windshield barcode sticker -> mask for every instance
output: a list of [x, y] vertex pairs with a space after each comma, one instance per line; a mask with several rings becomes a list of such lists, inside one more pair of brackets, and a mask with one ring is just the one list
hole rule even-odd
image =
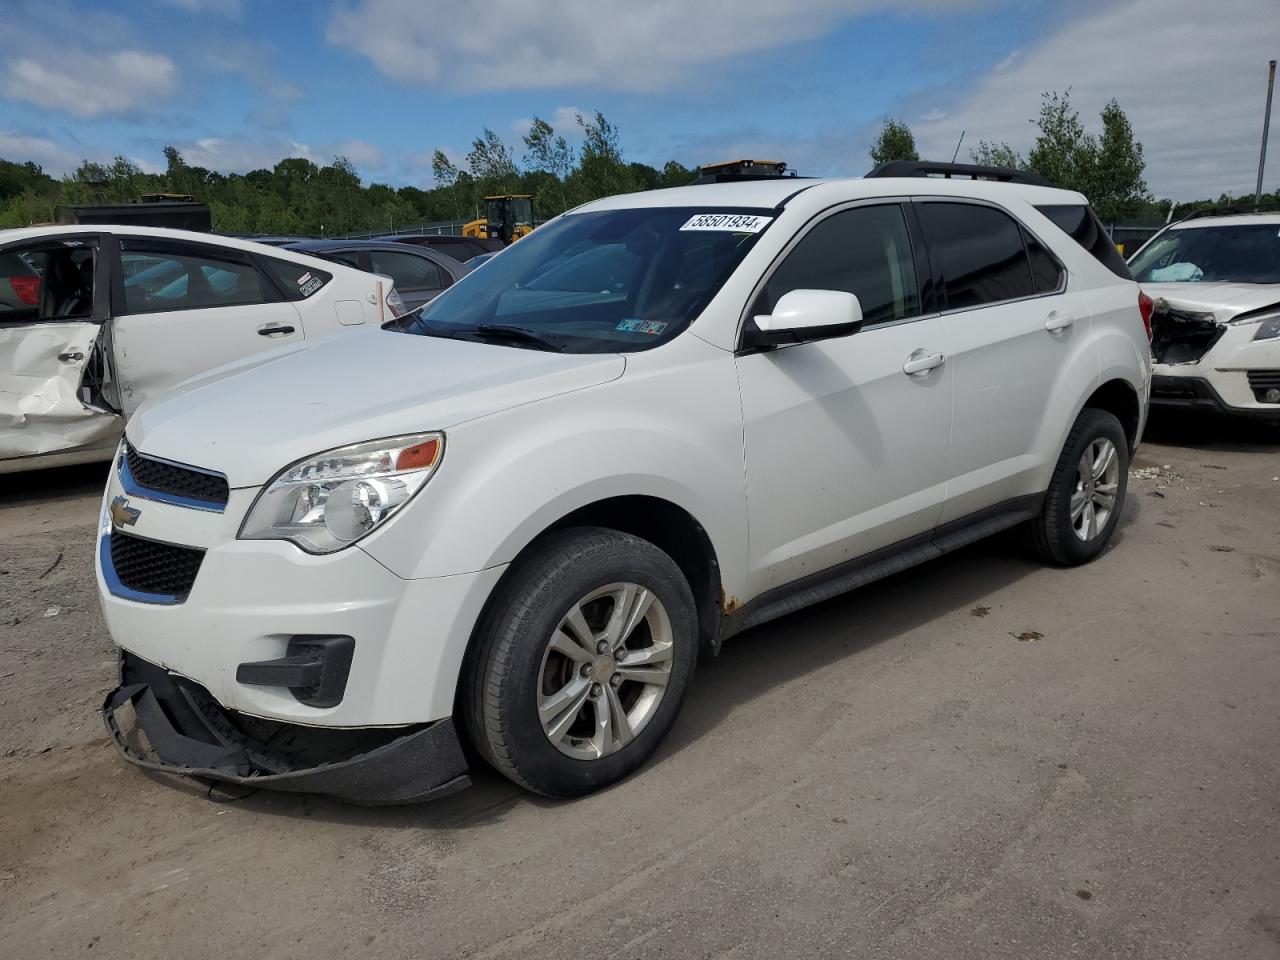
[[714, 214], [708, 213], [693, 216], [681, 227], [679, 231], [719, 231], [741, 233], [757, 233], [770, 223], [773, 218], [768, 216], [732, 214]]

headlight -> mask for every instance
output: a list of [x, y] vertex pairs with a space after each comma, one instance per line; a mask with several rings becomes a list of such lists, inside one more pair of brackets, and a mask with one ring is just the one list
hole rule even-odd
[[350, 445], [321, 453], [283, 469], [261, 492], [250, 509], [239, 533], [239, 539], [283, 539], [292, 541], [308, 553], [328, 554], [349, 546], [384, 523], [427, 482], [443, 457], [444, 434], [424, 433]]
[[1257, 331], [1252, 339], [1255, 341], [1280, 338], [1280, 313], [1263, 318], [1259, 318], [1261, 321]]

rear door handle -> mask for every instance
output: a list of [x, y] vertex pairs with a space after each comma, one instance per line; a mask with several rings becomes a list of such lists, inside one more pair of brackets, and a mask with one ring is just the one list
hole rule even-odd
[[1053, 311], [1049, 315], [1044, 324], [1045, 330], [1051, 333], [1058, 332], [1069, 328], [1073, 326], [1075, 322], [1075, 318], [1067, 314], [1063, 314]]
[[925, 354], [921, 351], [916, 351], [903, 365], [903, 372], [909, 375], [918, 376], [942, 365], [946, 361], [942, 353]]
[[259, 335], [271, 337], [278, 337], [288, 335], [295, 332], [295, 327], [287, 324], [272, 323], [260, 326], [257, 331]]

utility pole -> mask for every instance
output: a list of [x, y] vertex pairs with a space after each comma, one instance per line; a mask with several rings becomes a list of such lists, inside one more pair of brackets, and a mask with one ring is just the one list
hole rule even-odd
[[1260, 156], [1258, 170], [1258, 175], [1255, 193], [1255, 206], [1260, 205], [1263, 183], [1263, 176], [1267, 149], [1272, 101], [1276, 69], [1276, 60], [1270, 60], [1269, 65], [1269, 73]]
[[954, 152], [953, 153], [952, 162], [954, 163], [958, 154], [958, 152], [963, 141], [966, 131], [962, 130], [960, 137], [958, 141]]

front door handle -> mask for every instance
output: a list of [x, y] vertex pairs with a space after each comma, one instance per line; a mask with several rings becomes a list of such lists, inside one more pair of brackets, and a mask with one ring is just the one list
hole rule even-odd
[[259, 335], [271, 337], [279, 337], [291, 334], [295, 332], [295, 327], [287, 324], [271, 323], [258, 327], [257, 331]]
[[1046, 331], [1053, 333], [1068, 329], [1073, 326], [1075, 322], [1075, 318], [1068, 314], [1061, 314], [1056, 311], [1052, 311], [1049, 315], [1045, 322], [1044, 326]]
[[921, 351], [916, 351], [904, 364], [902, 369], [905, 374], [916, 376], [924, 374], [931, 370], [940, 366], [946, 361], [942, 353], [926, 354]]

